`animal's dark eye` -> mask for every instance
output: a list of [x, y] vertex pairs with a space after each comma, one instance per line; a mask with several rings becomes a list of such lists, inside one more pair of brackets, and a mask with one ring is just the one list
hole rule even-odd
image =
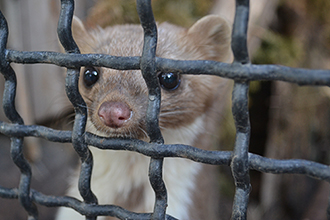
[[99, 77], [99, 73], [95, 68], [91, 67], [86, 67], [86, 68], [83, 75], [83, 79], [84, 83], [86, 86], [86, 87], [90, 87], [96, 83], [98, 81]]
[[174, 73], [170, 72], [168, 73], [161, 73], [158, 75], [160, 84], [162, 87], [163, 88], [167, 90], [174, 90], [178, 88], [180, 84], [181, 80], [180, 79], [180, 75], [178, 73]]

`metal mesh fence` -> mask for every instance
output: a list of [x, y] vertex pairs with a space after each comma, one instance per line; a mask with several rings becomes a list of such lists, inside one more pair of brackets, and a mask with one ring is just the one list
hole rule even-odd
[[[232, 219], [246, 219], [250, 187], [249, 169], [276, 174], [290, 173], [295, 174], [303, 174], [321, 180], [330, 181], [330, 170], [329, 166], [306, 160], [278, 160], [262, 157], [248, 152], [249, 147], [250, 129], [248, 105], [248, 97], [249, 81], [258, 80], [279, 80], [304, 85], [330, 85], [330, 72], [323, 70], [311, 70], [292, 68], [274, 65], [254, 65], [250, 63], [246, 45], [249, 11], [249, 0], [236, 0], [236, 13], [232, 36], [232, 48], [234, 55], [234, 62], [229, 64], [212, 61], [183, 61], [160, 58], [155, 56], [157, 40], [157, 30], [152, 11], [150, 0], [137, 0], [137, 9], [144, 32], [144, 45], [141, 57], [119, 57], [100, 54], [81, 54], [71, 35], [71, 27], [74, 5], [74, 0], [61, 0], [61, 11], [58, 26], [58, 36], [67, 53], [45, 52], [33, 52], [17, 51], [6, 49], [8, 34], [8, 28], [4, 16], [0, 12], [0, 70], [5, 79], [3, 106], [6, 115], [12, 123], [0, 122], [0, 132], [11, 138], [11, 154], [14, 162], [20, 170], [21, 174], [20, 182], [18, 188], [7, 188], [0, 186], [0, 197], [11, 199], [18, 199], [28, 214], [30, 219], [38, 219], [38, 211], [35, 204], [51, 207], [57, 207], [64, 206], [69, 207], [86, 216], [86, 219], [94, 219], [101, 215], [114, 216], [120, 219], [175, 219], [166, 214], [167, 195], [166, 190], [162, 177], [162, 166], [164, 157], [180, 157], [207, 164], [231, 166], [236, 188], [232, 213]], [[208, 74], [231, 79], [235, 81], [232, 96], [232, 111], [237, 131], [234, 151], [207, 151], [184, 145], [164, 145], [162, 136], [158, 124], [158, 118], [161, 96], [155, 71], [178, 71], [182, 74]], [[87, 66], [106, 67], [121, 70], [141, 69], [149, 90], [149, 101], [147, 119], [147, 131], [150, 138], [150, 143], [137, 140], [109, 139], [85, 132], [87, 112], [86, 105], [78, 91], [78, 84], [79, 70], [81, 66]], [[100, 149], [125, 150], [134, 151], [152, 158], [150, 163], [149, 178], [156, 195], [155, 207], [152, 213], [134, 213], [114, 205], [97, 205], [97, 199], [91, 190], [90, 183], [93, 159], [87, 145], [95, 146]], [[72, 131], [62, 131], [34, 125], [26, 126], [15, 108], [16, 78], [14, 70], [10, 66], [11, 62], [26, 64], [42, 63], [53, 64], [67, 68], [66, 87], [67, 94], [75, 109], [75, 119]], [[23, 155], [23, 139], [26, 135], [42, 138], [54, 142], [71, 142], [82, 162], [79, 183], [79, 189], [84, 201], [70, 197], [45, 195], [30, 188], [32, 173], [29, 164]], [[326, 218], [330, 219], [330, 206], [328, 206]]]

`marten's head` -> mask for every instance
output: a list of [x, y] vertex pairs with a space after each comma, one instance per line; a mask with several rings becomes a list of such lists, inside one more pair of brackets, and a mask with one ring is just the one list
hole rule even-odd
[[[102, 136], [117, 137], [128, 137], [148, 140], [145, 130], [145, 117], [148, 100], [148, 90], [140, 71], [135, 70], [121, 71], [107, 68], [89, 67], [83, 67], [81, 71], [79, 89], [88, 107], [88, 121], [87, 130]], [[166, 23], [158, 24], [158, 42], [156, 56], [166, 58], [182, 60], [213, 60], [227, 62], [231, 60], [230, 39], [231, 32], [228, 23], [218, 16], [211, 15], [203, 18], [196, 22], [191, 28], [187, 29]], [[162, 97], [160, 119], [160, 126], [162, 130], [189, 126], [197, 118], [205, 113], [210, 107], [216, 96], [221, 96], [222, 94], [216, 94], [224, 80], [216, 76], [200, 75], [181, 75], [175, 72], [158, 72], [159, 83], [162, 89]], [[120, 25], [102, 29], [86, 30], [80, 19], [74, 18], [73, 23], [73, 31], [74, 37], [82, 53], [101, 53], [118, 56], [141, 56], [143, 44], [143, 31], [141, 25]]]

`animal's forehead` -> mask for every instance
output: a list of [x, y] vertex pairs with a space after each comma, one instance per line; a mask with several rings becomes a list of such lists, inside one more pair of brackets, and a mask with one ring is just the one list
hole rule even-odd
[[[143, 45], [143, 28], [139, 25], [119, 25], [117, 26], [109, 27], [103, 30], [94, 33], [94, 37], [97, 41], [94, 48], [95, 52], [104, 53], [117, 56], [141, 56]], [[175, 28], [177, 27], [172, 28], [167, 24], [163, 24], [158, 27], [158, 39], [157, 54], [164, 54], [170, 48], [175, 47], [178, 35], [181, 30]]]

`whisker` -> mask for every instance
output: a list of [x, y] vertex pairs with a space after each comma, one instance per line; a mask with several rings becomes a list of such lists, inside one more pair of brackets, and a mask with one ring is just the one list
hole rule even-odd
[[142, 127], [138, 126], [138, 129], [142, 131], [142, 133], [146, 136], [144, 137], [149, 138], [148, 134], [147, 133]]
[[[185, 103], [180, 103], [181, 106], [179, 107], [177, 106], [173, 108], [174, 107], [168, 108], [166, 107], [171, 105], [164, 106], [162, 106], [161, 112], [175, 112], [175, 111], [188, 109], [197, 111], [202, 109], [205, 107], [203, 106], [193, 106], [195, 107], [187, 106], [183, 106], [181, 105]], [[174, 104], [170, 104], [172, 105]]]
[[191, 111], [186, 110], [188, 111], [183, 111], [169, 112], [163, 112], [165, 113], [161, 112], [160, 115], [160, 117], [175, 115], [179, 115], [177, 116], [189, 113], [193, 113], [195, 111], [189, 110]]

